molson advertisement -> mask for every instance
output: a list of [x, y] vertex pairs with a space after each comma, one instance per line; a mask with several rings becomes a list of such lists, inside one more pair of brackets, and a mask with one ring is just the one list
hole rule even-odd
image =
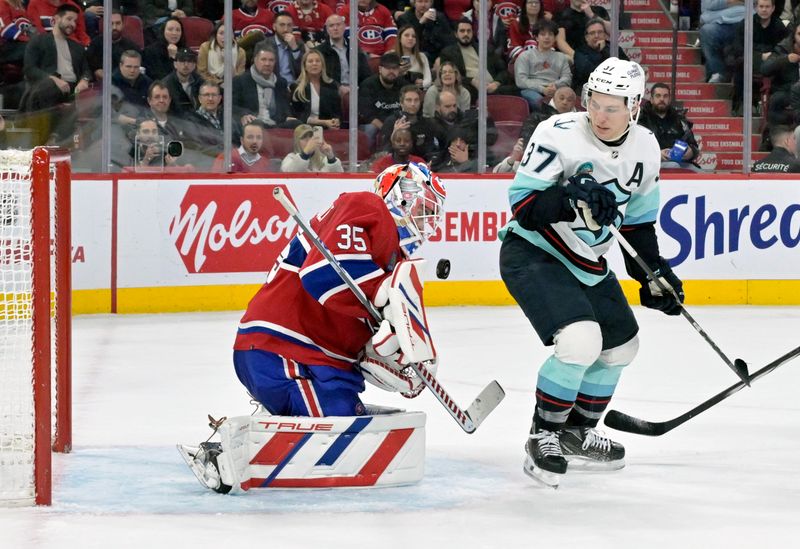
[[[325, 209], [341, 193], [371, 189], [371, 177], [345, 175], [321, 178], [289, 178], [279, 175], [274, 178], [184, 179], [174, 175], [168, 179], [118, 178], [116, 201], [108, 201], [108, 185], [84, 184], [74, 198], [76, 235], [83, 235], [81, 245], [111, 241], [111, 252], [95, 253], [95, 247], [85, 248], [85, 261], [74, 268], [75, 288], [111, 290], [112, 311], [127, 312], [235, 309], [244, 308], [297, 228], [294, 222], [272, 196], [273, 187], [281, 186], [307, 220]], [[698, 179], [662, 179], [658, 230], [661, 254], [670, 260], [678, 274], [686, 281], [689, 303], [729, 303], [800, 304], [800, 182], [786, 179], [702, 176]], [[444, 216], [436, 235], [420, 251], [427, 261], [426, 302], [433, 304], [511, 304], [499, 275], [497, 233], [510, 216], [507, 198], [508, 178], [443, 177], [448, 193]], [[636, 296], [634, 283], [628, 278], [617, 246], [607, 256], [629, 296]], [[451, 260], [452, 269], [448, 280], [436, 280], [433, 267], [442, 257]]]

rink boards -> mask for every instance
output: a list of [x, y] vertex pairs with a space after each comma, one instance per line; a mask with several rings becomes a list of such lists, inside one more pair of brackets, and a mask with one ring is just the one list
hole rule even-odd
[[[295, 231], [294, 223], [272, 198], [272, 188], [281, 185], [307, 218], [324, 209], [342, 192], [370, 189], [370, 176], [284, 177], [281, 173], [267, 178], [173, 174], [155, 176], [134, 174], [117, 176], [76, 176], [73, 185], [73, 258], [74, 309], [76, 313], [109, 312], [127, 313], [242, 309], [264, 279], [272, 263]], [[786, 177], [696, 176], [691, 179], [662, 178], [659, 235], [662, 256], [667, 257], [686, 284], [687, 302], [698, 304], [800, 305], [800, 253], [800, 182]], [[429, 259], [425, 301], [432, 305], [500, 305], [513, 303], [499, 277], [497, 232], [508, 218], [507, 191], [509, 176], [446, 176], [448, 195], [445, 217], [437, 236], [423, 248], [423, 256]], [[637, 284], [628, 279], [617, 247], [608, 257], [632, 302], [638, 301]], [[449, 258], [453, 268], [447, 281], [436, 280], [432, 269], [440, 258]]]

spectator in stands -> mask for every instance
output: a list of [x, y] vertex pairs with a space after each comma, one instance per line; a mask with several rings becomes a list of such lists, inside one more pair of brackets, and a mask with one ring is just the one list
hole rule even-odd
[[448, 0], [443, 3], [443, 11], [451, 24], [455, 24], [462, 18], [464, 13], [471, 9], [472, 4], [472, 0]]
[[133, 128], [142, 111], [148, 107], [147, 98], [152, 79], [141, 73], [141, 54], [135, 50], [128, 50], [122, 53], [118, 67], [112, 74], [111, 83], [121, 94], [115, 121], [126, 128]]
[[[362, 50], [370, 57], [379, 57], [384, 53], [393, 51], [397, 35], [397, 29], [392, 14], [389, 9], [373, 0], [357, 0], [358, 8], [358, 42]], [[337, 13], [345, 17], [345, 25], [349, 20], [349, 4], [338, 4]]]
[[[208, 41], [202, 43], [199, 49], [197, 64], [197, 70], [203, 80], [222, 85], [224, 76], [224, 21], [219, 21], [214, 27]], [[246, 54], [243, 48], [237, 46], [235, 40], [231, 39], [233, 67], [232, 77], [236, 77], [245, 71]]]
[[242, 129], [239, 148], [231, 150], [231, 165], [229, 170], [224, 169], [224, 155], [219, 155], [216, 160], [213, 167], [213, 171], [224, 172], [229, 171], [232, 173], [261, 173], [270, 172], [270, 163], [269, 159], [261, 154], [263, 143], [263, 126], [257, 119], [244, 124]]
[[31, 22], [28, 17], [22, 0], [0, 0], [0, 60], [5, 63], [23, 66], [25, 47], [30, 39], [31, 27]]
[[525, 0], [524, 7], [520, 12], [519, 18], [510, 24], [509, 29], [509, 38], [505, 54], [510, 62], [514, 62], [521, 53], [526, 50], [535, 48], [537, 43], [535, 31], [535, 27], [539, 21], [544, 19], [542, 8], [541, 0]]
[[234, 78], [232, 88], [234, 114], [243, 125], [257, 118], [266, 128], [281, 127], [294, 127], [297, 122], [290, 114], [288, 87], [286, 80], [275, 73], [276, 53], [274, 49], [268, 41], [263, 41], [256, 45], [254, 52], [254, 60], [250, 70]]
[[370, 168], [373, 173], [380, 173], [391, 165], [412, 162], [425, 163], [426, 160], [411, 153], [412, 149], [412, 134], [408, 128], [399, 128], [391, 133], [390, 144], [390, 152], [384, 156], [379, 157], [371, 164]]
[[177, 52], [174, 63], [174, 70], [161, 81], [169, 90], [171, 99], [170, 112], [178, 116], [185, 118], [196, 110], [199, 105], [198, 98], [199, 90], [202, 80], [196, 70], [197, 64], [197, 54], [190, 49], [184, 48]]
[[585, 32], [587, 23], [590, 19], [599, 18], [603, 21], [607, 35], [612, 31], [607, 10], [602, 7], [594, 6], [587, 0], [570, 0], [570, 5], [554, 17], [559, 28], [556, 40], [558, 50], [568, 56], [571, 62], [574, 58], [575, 50], [585, 43]]
[[476, 151], [470, 147], [466, 140], [467, 139], [466, 132], [463, 128], [456, 126], [448, 132], [445, 143], [446, 146], [440, 155], [435, 158], [432, 164], [432, 169], [438, 172], [463, 173], [476, 172], [478, 168], [477, 157]]
[[[586, 23], [585, 42], [574, 51], [574, 75], [572, 86], [576, 93], [580, 94], [592, 71], [604, 61], [610, 57], [610, 48], [607, 38], [604, 20], [597, 18], [592, 18]], [[620, 48], [617, 55], [621, 59], [628, 61], [627, 54]]]
[[194, 8], [192, 0], [145, 0], [140, 3], [143, 15], [143, 19], [145, 26], [151, 26], [158, 25], [170, 18], [181, 19], [185, 17], [194, 15]]
[[516, 85], [520, 88], [521, 94], [528, 102], [531, 109], [539, 109], [542, 102], [549, 103], [559, 86], [570, 85], [572, 76], [567, 56], [553, 48], [558, 27], [551, 21], [543, 20], [536, 24], [537, 46], [520, 54], [515, 63], [515, 73]]
[[320, 0], [294, 0], [286, 10], [292, 17], [296, 25], [296, 29], [300, 31], [301, 40], [306, 43], [308, 48], [316, 47], [322, 40], [324, 36], [325, 22], [334, 12], [331, 8]]
[[509, 173], [516, 172], [520, 164], [526, 143], [521, 137], [515, 143], [510, 155], [506, 157], [497, 164], [496, 164], [492, 170], [493, 173]]
[[148, 101], [149, 111], [145, 113], [145, 117], [155, 119], [159, 129], [159, 133], [165, 137], [165, 141], [179, 141], [185, 145], [189, 142], [191, 136], [187, 129], [188, 125], [177, 116], [170, 115], [170, 110], [171, 98], [169, 90], [165, 84], [161, 81], [156, 80], [151, 85], [148, 91]]
[[300, 72], [302, 55], [304, 51], [304, 44], [293, 31], [294, 25], [292, 17], [286, 12], [282, 12], [275, 15], [273, 27], [275, 34], [266, 39], [276, 51], [276, 63], [275, 72], [289, 84], [294, 83]]
[[562, 86], [556, 90], [552, 100], [546, 104], [542, 104], [539, 110], [532, 111], [523, 123], [520, 133], [520, 136], [526, 144], [538, 125], [540, 123], [555, 114], [560, 114], [568, 112], [575, 112], [575, 107], [577, 99], [574, 90], [568, 86]]
[[[111, 64], [112, 70], [119, 65], [121, 58], [123, 52], [131, 50], [141, 53], [138, 45], [131, 40], [123, 36], [124, 24], [123, 16], [118, 9], [114, 9], [111, 16], [111, 37], [112, 55]], [[98, 35], [92, 39], [86, 53], [88, 64], [96, 80], [101, 80], [103, 77], [103, 35]]]
[[[464, 78], [463, 84], [470, 93], [473, 103], [477, 98], [477, 87], [479, 83], [479, 69], [477, 44], [474, 40], [472, 23], [467, 19], [463, 19], [457, 23], [455, 34], [457, 43], [446, 47], [442, 50], [439, 59], [439, 66], [446, 61], [454, 63]], [[487, 85], [486, 90], [488, 94], [495, 94], [518, 95], [518, 89], [513, 85], [512, 77], [508, 72], [506, 63], [497, 55], [488, 50], [487, 55], [486, 81]]]
[[752, 173], [800, 173], [800, 161], [796, 155], [797, 145], [798, 145], [795, 130], [792, 126], [778, 125], [770, 128], [770, 132], [773, 148], [771, 152], [764, 158], [754, 163], [752, 169]]
[[30, 112], [50, 109], [59, 105], [66, 106], [57, 114], [52, 114], [49, 140], [52, 144], [73, 134], [75, 125], [74, 95], [88, 89], [91, 76], [83, 46], [68, 38], [75, 32], [80, 11], [70, 3], [65, 3], [57, 8], [53, 21], [52, 32], [38, 34], [31, 39], [26, 48], [24, 60], [24, 72], [27, 83], [23, 109]]
[[792, 85], [800, 80], [800, 22], [791, 29], [791, 34], [779, 43], [769, 57], [762, 62], [761, 73], [771, 79], [771, 90], [772, 96], [770, 103], [774, 101], [781, 102], [775, 96], [789, 94]]
[[699, 32], [701, 46], [705, 62], [707, 81], [711, 83], [730, 82], [730, 69], [725, 65], [724, 48], [735, 38], [737, 25], [744, 19], [744, 0], [703, 0], [701, 5], [700, 28]]
[[[489, 48], [487, 50], [501, 59], [507, 46], [508, 36], [508, 32], [503, 18], [498, 16], [493, 5], [493, 0], [488, 0], [487, 5], [489, 12], [488, 19], [489, 23], [488, 38]], [[473, 35], [477, 41], [479, 33], [479, 20], [480, 0], [472, 0], [472, 6], [470, 10], [464, 12], [462, 18], [470, 21], [472, 28]], [[502, 4], [511, 4], [513, 11], [513, 18], [515, 18], [519, 10], [518, 6], [512, 2], [499, 2]]]
[[252, 58], [252, 50], [257, 43], [263, 40], [273, 33], [274, 13], [265, 7], [258, 7], [258, 0], [241, 0], [241, 6], [232, 12], [232, 27], [234, 32], [234, 36], [240, 45], [247, 53], [247, 61], [250, 62]]
[[638, 123], [652, 131], [655, 135], [661, 149], [661, 157], [662, 167], [672, 168], [676, 167], [700, 171], [696, 162], [699, 157], [699, 147], [692, 131], [692, 123], [671, 104], [671, 91], [668, 85], [661, 83], [655, 83], [651, 88], [651, 96], [650, 101], [642, 106]]
[[398, 129], [409, 129], [412, 137], [412, 154], [430, 160], [434, 151], [434, 131], [430, 120], [421, 116], [421, 107], [422, 99], [420, 90], [413, 83], [402, 87], [400, 94], [400, 110], [386, 118], [382, 130], [383, 137], [382, 141], [388, 148], [390, 144], [391, 134]]
[[152, 118], [143, 118], [137, 121], [136, 127], [137, 129], [130, 155], [134, 162], [135, 168], [156, 168], [161, 169], [166, 166], [174, 167], [178, 165], [178, 157], [169, 154], [167, 145], [168, 140], [159, 129], [157, 121]]
[[156, 41], [144, 49], [143, 56], [143, 65], [146, 73], [152, 80], [159, 80], [171, 73], [174, 68], [174, 61], [178, 51], [186, 47], [182, 24], [178, 18], [170, 17], [161, 26]]
[[294, 149], [281, 162], [281, 172], [343, 172], [342, 162], [336, 156], [331, 145], [324, 140], [322, 130], [315, 131], [309, 124], [301, 124], [294, 129]]
[[290, 88], [293, 116], [304, 123], [321, 126], [331, 129], [339, 129], [341, 125], [341, 101], [336, 83], [327, 75], [324, 59], [321, 53], [316, 50], [309, 50], [303, 55], [301, 71], [296, 83]]
[[399, 108], [400, 91], [405, 81], [400, 79], [400, 60], [397, 54], [393, 52], [387, 52], [380, 57], [379, 73], [368, 78], [361, 84], [358, 91], [359, 95], [359, 111], [363, 131], [367, 133], [370, 143], [374, 143], [376, 135], [382, 128], [385, 119]]
[[[451, 91], [442, 91], [438, 97], [435, 116], [432, 121], [434, 136], [435, 155], [432, 164], [438, 164], [445, 163], [449, 157], [448, 149], [455, 137], [461, 137], [467, 144], [471, 158], [477, 157], [478, 127], [479, 114], [477, 109], [462, 111], [458, 108], [456, 96]], [[497, 131], [492, 119], [487, 116], [487, 129], [486, 142], [489, 147], [497, 141]]]
[[[763, 62], [770, 56], [775, 48], [787, 35], [789, 31], [781, 20], [779, 15], [775, 10], [775, 0], [757, 0], [756, 12], [753, 16], [753, 73], [754, 77], [760, 76]], [[726, 65], [732, 68], [734, 89], [733, 102], [733, 111], [740, 113], [744, 87], [744, 27], [745, 21], [743, 20], [737, 24], [734, 41], [726, 45]], [[754, 88], [753, 98], [759, 98], [758, 90]]]
[[198, 95], [199, 106], [190, 120], [195, 124], [192, 130], [192, 139], [194, 148], [202, 155], [198, 163], [200, 167], [204, 167], [206, 161], [213, 159], [223, 152], [224, 136], [224, 120], [220, 107], [222, 100], [222, 90], [219, 84], [206, 81], [201, 84]]
[[420, 53], [419, 47], [419, 43], [416, 31], [413, 25], [399, 28], [395, 51], [401, 59], [401, 76], [422, 89], [426, 89], [431, 86], [432, 78], [428, 58]]
[[[349, 53], [350, 41], [345, 36], [345, 18], [337, 13], [328, 17], [326, 24], [327, 38], [316, 47], [323, 55], [328, 75], [339, 84], [339, 90], [340, 96], [349, 93], [351, 88], [351, 74], [349, 63]], [[367, 55], [359, 48], [358, 53], [358, 76], [357, 80], [359, 84], [371, 76]]]
[[428, 58], [429, 64], [433, 63], [442, 49], [454, 41], [452, 29], [444, 13], [433, 8], [433, 0], [411, 0], [413, 9], [404, 11], [402, 15], [397, 18], [397, 25], [401, 28], [411, 25], [415, 28], [422, 52]]
[[58, 8], [68, 3], [78, 9], [78, 16], [75, 23], [75, 29], [69, 38], [75, 41], [85, 47], [89, 45], [90, 39], [86, 31], [84, 16], [83, 11], [79, 5], [71, 0], [32, 0], [28, 3], [27, 12], [28, 18], [40, 34], [53, 31], [54, 21]]
[[425, 93], [423, 105], [423, 116], [427, 118], [432, 118], [436, 110], [437, 99], [442, 91], [446, 90], [451, 92], [457, 97], [457, 106], [462, 111], [469, 110], [471, 103], [470, 93], [461, 85], [461, 75], [459, 70], [453, 62], [445, 61], [440, 65], [437, 77], [433, 84]]

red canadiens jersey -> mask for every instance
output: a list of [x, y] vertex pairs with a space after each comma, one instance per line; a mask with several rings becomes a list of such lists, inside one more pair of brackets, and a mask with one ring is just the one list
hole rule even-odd
[[260, 31], [267, 35], [273, 34], [273, 23], [274, 17], [272, 12], [264, 8], [259, 8], [254, 15], [250, 15], [244, 12], [240, 9], [237, 9], [232, 12], [232, 26], [236, 39], [253, 31]]
[[519, 25], [519, 21], [514, 21], [509, 27], [509, 36], [506, 49], [506, 53], [510, 61], [514, 61], [524, 50], [536, 48], [537, 44], [536, 36], [531, 31], [525, 32], [521, 31]]
[[[51, 32], [55, 16], [58, 6], [54, 6], [47, 0], [31, 0], [28, 6], [27, 11], [28, 17], [33, 25], [41, 32]], [[78, 4], [71, 0], [65, 0], [61, 3], [66, 3], [71, 4], [78, 8], [80, 12], [77, 19], [75, 31], [69, 38], [81, 44], [85, 47], [89, 45], [90, 40], [85, 28], [84, 13]]]
[[[301, 235], [297, 234], [278, 257], [265, 283], [250, 302], [240, 322], [234, 350], [262, 349], [305, 364], [331, 366], [344, 370], [352, 370], [357, 356], [372, 335], [365, 321], [370, 315], [317, 249]], [[311, 219], [311, 225], [342, 266], [360, 286], [368, 298], [372, 299], [380, 284], [403, 257], [395, 222], [383, 200], [373, 193], [358, 192], [341, 194], [328, 210]]]
[[25, 42], [29, 40], [29, 32], [31, 24], [24, 9], [17, 8], [4, 1], [0, 1], [0, 43], [4, 42], [15, 42], [13, 41]]
[[[376, 3], [373, 8], [367, 11], [359, 11], [359, 44], [366, 54], [374, 56], [379, 56], [386, 52], [394, 50], [397, 34], [397, 29], [391, 12], [384, 6]], [[344, 16], [349, 26], [349, 4], [340, 4], [336, 12]]]
[[260, 9], [265, 9], [269, 10], [272, 14], [276, 14], [283, 11], [287, 11], [289, 7], [293, 4], [293, 0], [259, 0], [258, 5]]
[[302, 40], [307, 41], [320, 42], [323, 38], [325, 22], [330, 15], [333, 15], [333, 11], [327, 5], [315, 2], [313, 7], [309, 12], [305, 12], [295, 3], [286, 10], [293, 18], [296, 30], [299, 30]]
[[503, 19], [510, 19], [514, 20], [517, 19], [521, 11], [520, 2], [512, 0], [501, 0], [493, 4], [493, 11], [496, 17], [499, 17]]

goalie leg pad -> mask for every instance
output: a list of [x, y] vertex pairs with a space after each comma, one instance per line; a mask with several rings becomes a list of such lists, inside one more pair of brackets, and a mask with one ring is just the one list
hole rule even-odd
[[424, 472], [425, 432], [425, 414], [421, 412], [396, 412], [370, 416], [310, 418], [287, 416], [255, 416], [243, 418], [249, 420], [247, 478], [241, 485], [242, 489], [257, 488], [321, 488], [407, 485], [421, 480]]

